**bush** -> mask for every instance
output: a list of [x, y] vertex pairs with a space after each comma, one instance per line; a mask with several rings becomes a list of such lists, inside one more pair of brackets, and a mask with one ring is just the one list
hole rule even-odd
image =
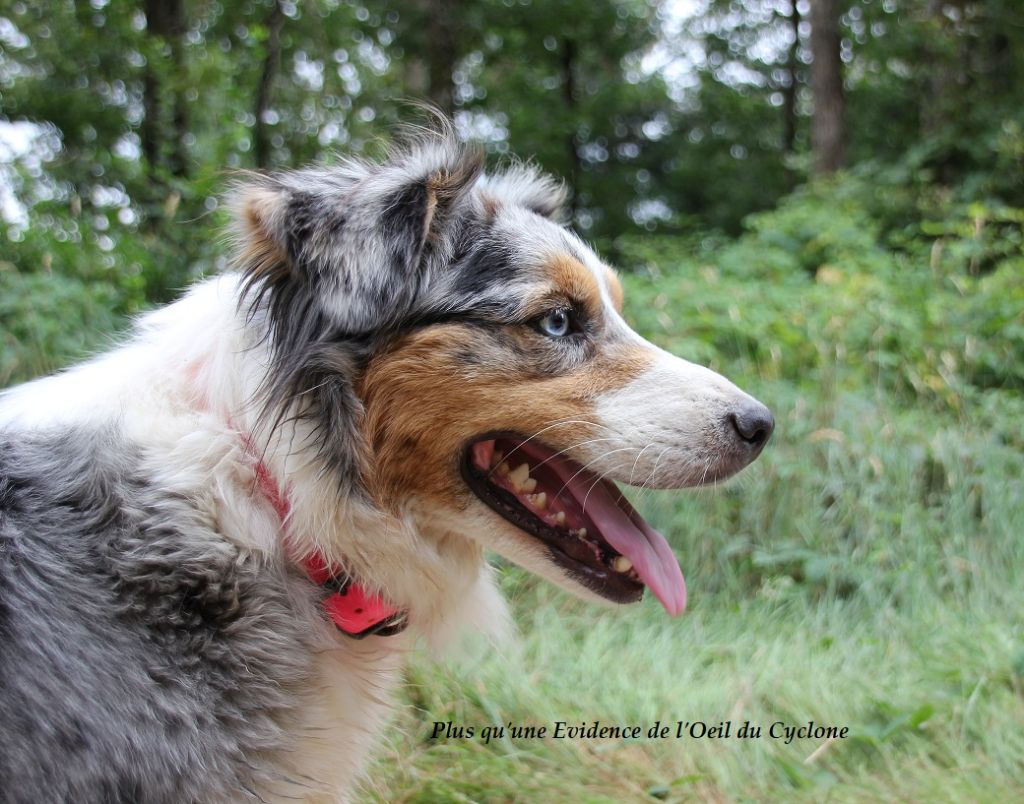
[[56, 274], [22, 274], [8, 270], [0, 272], [0, 321], [4, 322], [0, 335], [0, 387], [53, 371], [102, 347], [123, 322], [113, 311], [117, 303], [116, 294], [111, 286], [98, 283], [88, 284], [76, 279]]
[[[943, 229], [923, 221], [909, 240], [902, 229], [902, 247], [895, 251], [861, 199], [878, 195], [878, 187], [867, 190], [864, 177], [849, 177], [797, 191], [772, 211], [749, 217], [745, 234], [733, 242], [714, 237], [690, 238], [690, 247], [671, 256], [670, 246], [651, 238], [620, 240], [619, 251], [632, 271], [630, 307], [635, 322], [671, 349], [713, 366], [739, 363], [748, 374], [806, 384], [833, 384], [843, 388], [887, 388], [909, 402], [963, 411], [966, 398], [986, 389], [1024, 390], [1024, 285], [1020, 278], [1024, 265], [1014, 233], [1019, 210], [987, 211], [994, 228], [964, 228], [954, 208]], [[983, 208], [976, 204], [972, 211], [981, 216]]]

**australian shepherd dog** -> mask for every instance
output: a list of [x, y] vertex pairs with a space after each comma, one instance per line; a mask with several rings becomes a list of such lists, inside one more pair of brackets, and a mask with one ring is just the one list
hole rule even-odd
[[683, 577], [671, 547], [624, 498], [615, 483], [674, 489], [721, 480], [756, 458], [774, 429], [770, 411], [721, 376], [656, 348], [623, 321], [620, 281], [584, 242], [557, 221], [564, 194], [559, 184], [523, 164], [485, 175], [481, 152], [442, 132], [413, 137], [384, 159], [243, 178], [232, 195], [236, 271], [201, 282], [177, 302], [144, 316], [122, 346], [81, 366], [7, 391], [0, 399], [0, 795], [8, 802], [102, 802], [345, 801], [351, 796], [386, 717], [409, 645], [441, 642], [464, 625], [489, 628], [506, 616], [485, 551], [495, 553], [585, 598], [628, 605], [649, 591], [674, 616], [687, 604]]

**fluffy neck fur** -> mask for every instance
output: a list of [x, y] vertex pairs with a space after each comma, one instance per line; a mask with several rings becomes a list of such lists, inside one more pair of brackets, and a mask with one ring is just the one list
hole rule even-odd
[[[283, 403], [267, 390], [266, 370], [273, 365], [274, 333], [266, 329], [266, 316], [246, 314], [239, 277], [227, 276], [209, 283], [235, 304], [235, 313], [224, 320], [235, 336], [208, 338], [197, 354], [184, 356], [186, 396], [205, 407], [230, 430], [248, 434], [271, 473], [287, 494], [292, 508], [288, 520], [265, 549], [280, 550], [282, 534], [286, 531], [292, 556], [319, 551], [329, 560], [345, 567], [364, 585], [410, 613], [411, 629], [439, 648], [465, 626], [497, 636], [508, 626], [504, 602], [495, 588], [491, 570], [479, 545], [441, 522], [421, 516], [414, 497], [385, 508], [372, 501], [360, 481], [373, 457], [359, 436], [362, 407], [353, 391], [351, 371], [336, 374], [334, 394], [348, 399], [335, 413], [336, 428], [323, 433], [323, 417], [307, 415], [304, 396]], [[327, 438], [347, 439], [344, 450], [355, 459], [350, 463], [337, 461], [338, 450], [324, 443]], [[155, 324], [169, 341], [178, 339], [169, 315]], [[204, 284], [178, 304], [184, 305], [200, 298], [209, 288]], [[236, 436], [233, 461], [246, 461], [240, 438]], [[245, 378], [239, 386], [224, 385], [223, 377]], [[352, 354], [348, 370], [360, 363], [358, 354]], [[270, 509], [268, 500], [255, 500], [256, 505]]]

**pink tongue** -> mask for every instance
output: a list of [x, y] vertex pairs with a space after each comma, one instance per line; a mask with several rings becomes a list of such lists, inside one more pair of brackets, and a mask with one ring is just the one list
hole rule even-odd
[[[591, 519], [599, 525], [600, 533], [611, 546], [630, 560], [642, 581], [648, 586], [670, 615], [678, 615], [684, 611], [687, 598], [685, 582], [678, 562], [671, 548], [663, 536], [652, 528], [630, 507], [631, 518], [624, 509], [628, 504], [623, 497], [617, 504], [604, 484], [600, 483], [593, 490], [586, 501]], [[578, 490], [572, 481], [569, 488], [578, 499]], [[588, 488], [581, 490], [585, 496]]]
[[617, 551], [629, 559], [639, 577], [658, 599], [669, 614], [674, 616], [683, 612], [686, 606], [687, 596], [685, 582], [678, 562], [670, 546], [662, 535], [649, 526], [611, 482], [597, 482], [589, 472], [574, 472], [570, 478], [562, 476], [566, 468], [556, 460], [549, 460], [549, 464], [561, 476], [576, 500], [583, 506], [585, 501], [586, 512], [598, 528], [602, 537]]

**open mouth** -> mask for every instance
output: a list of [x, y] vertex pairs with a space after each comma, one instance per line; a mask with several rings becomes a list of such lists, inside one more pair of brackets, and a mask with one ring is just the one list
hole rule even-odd
[[671, 615], [682, 613], [686, 604], [686, 586], [677, 561], [665, 538], [645, 522], [611, 481], [603, 479], [579, 463], [541, 443], [514, 435], [487, 436], [468, 445], [463, 462], [463, 476], [471, 490], [488, 506], [512, 524], [542, 542], [553, 560], [588, 589], [614, 602], [625, 603], [639, 601], [646, 585]]

